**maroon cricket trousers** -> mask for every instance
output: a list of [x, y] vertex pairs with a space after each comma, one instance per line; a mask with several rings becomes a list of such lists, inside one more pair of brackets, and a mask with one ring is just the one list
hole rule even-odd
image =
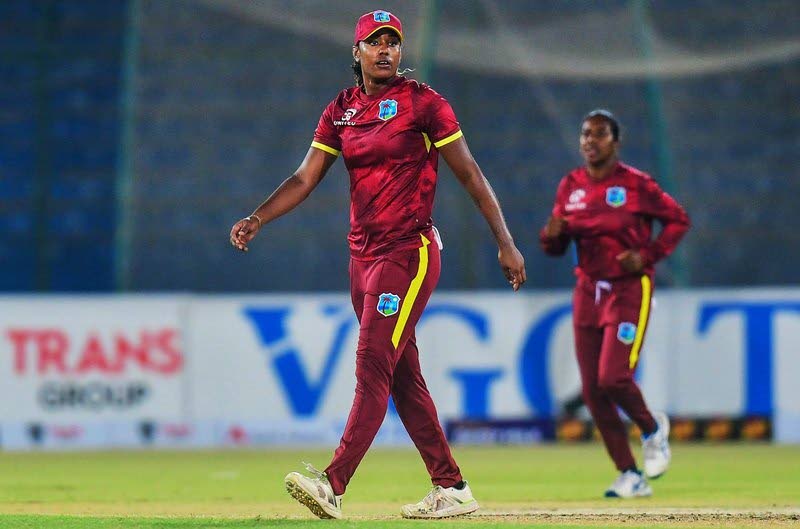
[[617, 406], [644, 432], [654, 431], [656, 424], [633, 377], [637, 365], [649, 318], [652, 295], [652, 279], [646, 275], [621, 278], [607, 281], [594, 281], [581, 274], [575, 287], [573, 299], [573, 321], [576, 351], [582, 382], [582, 395], [600, 432], [607, 451], [619, 471], [637, 467], [629, 445], [627, 431], [618, 413]]
[[423, 238], [423, 246], [418, 249], [398, 251], [372, 261], [350, 260], [350, 274], [352, 303], [360, 324], [359, 338], [356, 354], [356, 385], [354, 399], [342, 438], [330, 464], [325, 470], [335, 494], [342, 494], [378, 431], [386, 415], [390, 393], [400, 418], [423, 459], [433, 483], [445, 487], [453, 486], [462, 479], [438, 420], [436, 409], [421, 372], [415, 336], [415, 327], [438, 281], [440, 274], [440, 250], [430, 234]]

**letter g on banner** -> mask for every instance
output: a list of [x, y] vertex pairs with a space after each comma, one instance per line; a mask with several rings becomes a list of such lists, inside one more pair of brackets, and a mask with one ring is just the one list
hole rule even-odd
[[[464, 418], [481, 419], [489, 416], [491, 407], [489, 399], [490, 385], [503, 376], [503, 370], [499, 369], [480, 367], [463, 367], [449, 370], [449, 375], [460, 384], [462, 393], [461, 414]], [[480, 343], [485, 344], [490, 338], [489, 322], [485, 313], [460, 305], [443, 303], [430, 305], [423, 314], [420, 320], [420, 327], [425, 321], [435, 317], [444, 317], [456, 320], [465, 325]]]
[[528, 334], [521, 352], [519, 367], [520, 386], [528, 402], [540, 417], [552, 417], [555, 411], [553, 407], [553, 398], [549, 380], [550, 343], [555, 328], [562, 318], [570, 316], [572, 307], [571, 303], [565, 303], [551, 309], [542, 316]]

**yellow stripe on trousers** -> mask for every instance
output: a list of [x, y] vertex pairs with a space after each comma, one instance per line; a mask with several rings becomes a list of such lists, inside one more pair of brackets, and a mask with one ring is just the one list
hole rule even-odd
[[411, 282], [408, 291], [404, 300], [403, 300], [399, 316], [393, 332], [392, 339], [393, 347], [397, 348], [416, 299], [427, 272], [428, 266], [428, 245], [432, 242], [423, 235], [421, 235], [423, 246], [419, 248], [419, 266], [417, 274]]
[[650, 278], [646, 275], [641, 276], [642, 298], [639, 314], [639, 318], [635, 338], [632, 347], [629, 360], [629, 369], [634, 369], [637, 363], [647, 325], [650, 306], [651, 290], [651, 283]]

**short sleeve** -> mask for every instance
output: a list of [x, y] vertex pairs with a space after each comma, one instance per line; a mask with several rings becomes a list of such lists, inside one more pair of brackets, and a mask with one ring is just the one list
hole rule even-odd
[[450, 104], [445, 98], [426, 85], [421, 85], [420, 102], [419, 109], [421, 113], [421, 130], [426, 133], [432, 144], [437, 148], [441, 147], [463, 136], [460, 125]]
[[314, 138], [311, 146], [329, 153], [338, 157], [341, 152], [341, 139], [336, 128], [333, 123], [333, 111], [335, 104], [335, 100], [326, 106], [321, 116], [314, 134]]

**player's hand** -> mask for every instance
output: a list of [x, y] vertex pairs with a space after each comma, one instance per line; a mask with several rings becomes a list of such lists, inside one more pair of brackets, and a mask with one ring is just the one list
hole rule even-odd
[[233, 247], [245, 252], [249, 250], [247, 245], [256, 235], [260, 228], [259, 222], [255, 217], [251, 216], [242, 219], [235, 223], [232, 228], [230, 234], [230, 242]]
[[641, 254], [637, 250], [629, 249], [617, 255], [616, 258], [620, 263], [624, 270], [631, 273], [634, 273], [642, 271], [644, 267], [644, 260]]
[[511, 285], [514, 291], [518, 291], [521, 286], [527, 280], [524, 262], [524, 258], [515, 245], [512, 244], [506, 248], [500, 247], [498, 254], [498, 259], [502, 270], [506, 278]]
[[547, 222], [544, 228], [544, 233], [546, 237], [551, 238], [557, 238], [563, 233], [565, 228], [566, 228], [567, 222], [564, 218], [555, 216], [548, 217]]

